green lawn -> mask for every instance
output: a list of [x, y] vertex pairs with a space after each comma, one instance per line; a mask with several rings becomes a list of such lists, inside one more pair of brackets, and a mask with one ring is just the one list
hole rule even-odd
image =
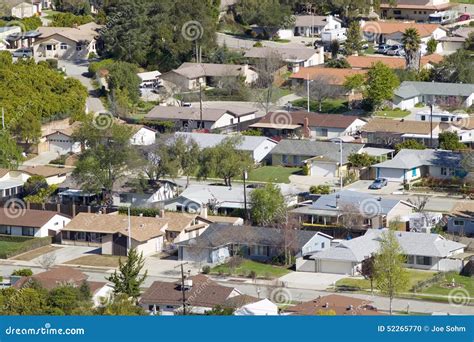
[[[323, 101], [321, 113], [340, 114], [349, 111], [348, 104], [346, 100], [340, 99], [329, 99]], [[293, 106], [304, 108], [307, 109], [307, 98], [303, 99], [300, 99], [292, 102]], [[310, 111], [315, 112], [319, 112], [319, 103], [316, 101], [310, 101]]]
[[403, 118], [409, 115], [410, 113], [409, 111], [403, 110], [386, 110], [384, 111], [378, 111], [373, 113], [373, 116], [379, 117], [396, 118]]
[[249, 276], [250, 271], [255, 271], [257, 278], [278, 278], [290, 272], [288, 269], [281, 267], [249, 260], [244, 260], [241, 264], [232, 271], [228, 264], [224, 264], [216, 266], [211, 269], [211, 273], [232, 275], [237, 276]]
[[265, 166], [252, 170], [249, 174], [249, 181], [263, 182], [282, 183], [290, 183], [289, 177], [294, 174], [297, 174], [301, 172], [301, 168], [297, 168], [278, 166]]
[[0, 239], [0, 252], [1, 250], [2, 254], [4, 253], [7, 255], [21, 248], [23, 244], [22, 242], [2, 241]]
[[[336, 287], [341, 289], [344, 288], [356, 291], [360, 291], [369, 290], [370, 292], [370, 281], [365, 279], [348, 278], [344, 278], [336, 282]], [[429, 279], [437, 273], [433, 272], [413, 270], [408, 270], [409, 274], [410, 283], [409, 284], [409, 289], [413, 288], [413, 286], [422, 281]]]
[[[453, 278], [454, 278], [456, 284], [461, 284], [462, 286], [460, 289], [466, 290], [471, 298], [474, 298], [474, 282], [473, 278], [469, 277], [465, 277], [453, 272], [448, 272], [443, 280], [439, 283], [427, 288], [423, 289], [422, 293], [425, 294], [441, 295], [448, 296], [450, 292], [455, 290], [441, 286], [447, 283], [451, 283]], [[471, 302], [474, 302], [474, 299], [471, 299]]]

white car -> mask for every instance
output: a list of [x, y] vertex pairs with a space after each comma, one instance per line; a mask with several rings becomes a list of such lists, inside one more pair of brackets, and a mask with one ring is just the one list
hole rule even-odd
[[29, 48], [22, 48], [13, 52], [12, 55], [13, 57], [20, 58], [33, 57], [33, 50]]

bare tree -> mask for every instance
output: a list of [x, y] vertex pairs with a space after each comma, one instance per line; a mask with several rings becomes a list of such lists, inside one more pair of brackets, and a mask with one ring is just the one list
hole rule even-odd
[[348, 203], [342, 203], [338, 205], [339, 210], [338, 223], [343, 227], [344, 227], [346, 231], [346, 235], [349, 235], [350, 231], [355, 228], [356, 229], [361, 229], [365, 227], [365, 220], [371, 218], [372, 213], [368, 214], [364, 214], [363, 210], [358, 206]]
[[277, 92], [277, 87], [275, 86], [276, 74], [281, 69], [284, 64], [281, 55], [276, 52], [269, 52], [265, 58], [259, 58], [256, 63], [255, 68], [258, 74], [258, 78], [256, 82], [256, 86], [260, 91], [257, 93], [256, 100], [257, 105], [267, 114], [271, 111], [273, 105], [276, 100]]
[[47, 270], [51, 269], [55, 264], [56, 262], [56, 255], [53, 253], [46, 253], [48, 254], [43, 254], [37, 261], [39, 265], [43, 268]]
[[314, 79], [307, 81], [305, 85], [299, 89], [300, 95], [304, 96], [308, 96], [308, 83], [309, 85], [309, 98], [318, 101], [318, 111], [321, 112], [322, 110], [322, 104], [324, 100], [341, 95], [342, 93], [339, 87], [334, 85], [336, 82], [335, 77], [324, 75], [317, 75]]

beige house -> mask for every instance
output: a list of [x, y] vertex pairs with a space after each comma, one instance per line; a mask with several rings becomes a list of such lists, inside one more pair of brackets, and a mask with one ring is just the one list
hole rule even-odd
[[33, 44], [34, 56], [53, 59], [66, 59], [70, 60], [85, 59], [89, 56], [90, 53], [96, 53], [96, 39], [98, 39], [100, 26], [94, 23], [89, 23], [87, 24], [72, 28], [66, 27], [40, 27], [38, 30], [41, 34], [37, 40]]
[[388, 1], [384, 0], [380, 5], [381, 17], [391, 19], [405, 19], [421, 21], [426, 21], [429, 19], [429, 15], [432, 14], [448, 10], [456, 5], [448, 0], [395, 0], [395, 6]]
[[74, 217], [71, 221], [61, 232], [61, 236], [62, 244], [90, 246], [101, 247], [101, 254], [111, 255], [126, 256], [128, 247], [134, 248], [145, 256], [156, 254], [162, 250], [164, 239], [164, 232], [168, 226], [168, 221], [160, 218], [155, 218], [135, 216], [130, 216], [130, 230], [128, 229], [129, 223], [129, 218], [124, 215], [110, 214], [112, 215], [99, 214], [81, 213]]
[[12, 17], [18, 18], [21, 19], [28, 18], [32, 17], [36, 15], [40, 15], [41, 11], [41, 2], [36, 1], [32, 1], [31, 3], [26, 2], [22, 2], [17, 5], [12, 7], [11, 9], [11, 13]]
[[168, 221], [168, 226], [162, 230], [165, 234], [166, 241], [170, 243], [176, 243], [200, 236], [208, 227], [212, 222], [196, 214], [187, 213], [171, 212], [162, 212], [162, 218]]

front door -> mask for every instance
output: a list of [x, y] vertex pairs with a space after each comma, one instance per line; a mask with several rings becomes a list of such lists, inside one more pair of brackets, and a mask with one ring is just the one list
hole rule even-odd
[[112, 248], [112, 254], [118, 256], [127, 256], [127, 237], [123, 235], [119, 234], [115, 234], [113, 235]]

